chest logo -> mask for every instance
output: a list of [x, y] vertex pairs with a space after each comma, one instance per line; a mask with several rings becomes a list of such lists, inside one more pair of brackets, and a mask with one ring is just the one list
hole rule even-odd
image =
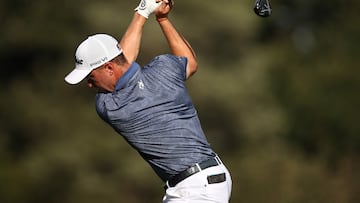
[[139, 82], [138, 80], [138, 85], [141, 90], [142, 90], [146, 87], [145, 86], [142, 80], [140, 80]]

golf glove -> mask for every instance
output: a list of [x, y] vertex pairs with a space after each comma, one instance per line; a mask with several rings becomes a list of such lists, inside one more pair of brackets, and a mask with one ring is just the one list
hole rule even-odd
[[156, 1], [157, 0], [141, 0], [137, 8], [135, 8], [135, 11], [146, 18], [148, 18], [150, 14], [154, 12], [159, 5], [161, 4], [161, 2], [160, 0], [157, 4]]

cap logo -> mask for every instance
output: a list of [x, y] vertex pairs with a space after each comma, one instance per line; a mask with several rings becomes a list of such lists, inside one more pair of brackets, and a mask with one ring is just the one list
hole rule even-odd
[[102, 58], [100, 58], [102, 59], [92, 63], [90, 63], [90, 67], [96, 66], [108, 60], [108, 58], [106, 57]]
[[78, 64], [82, 65], [83, 64], [83, 60], [76, 58], [75, 59], [76, 64]]

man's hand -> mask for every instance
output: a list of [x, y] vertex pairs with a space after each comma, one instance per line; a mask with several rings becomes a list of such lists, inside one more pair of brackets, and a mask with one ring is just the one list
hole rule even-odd
[[137, 8], [135, 8], [135, 11], [139, 13], [141, 15], [146, 18], [148, 18], [150, 14], [154, 12], [160, 5], [162, 1], [160, 0], [141, 0]]
[[172, 8], [174, 4], [173, 0], [162, 0], [162, 2], [160, 6], [156, 9], [155, 13], [157, 21], [161, 21], [165, 19], [167, 19], [168, 15]]

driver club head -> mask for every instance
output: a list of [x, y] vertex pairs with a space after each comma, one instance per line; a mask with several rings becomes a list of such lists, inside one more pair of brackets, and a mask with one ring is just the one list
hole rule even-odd
[[267, 17], [271, 15], [272, 10], [270, 5], [269, 0], [255, 0], [254, 8], [254, 12], [259, 16], [263, 17]]

